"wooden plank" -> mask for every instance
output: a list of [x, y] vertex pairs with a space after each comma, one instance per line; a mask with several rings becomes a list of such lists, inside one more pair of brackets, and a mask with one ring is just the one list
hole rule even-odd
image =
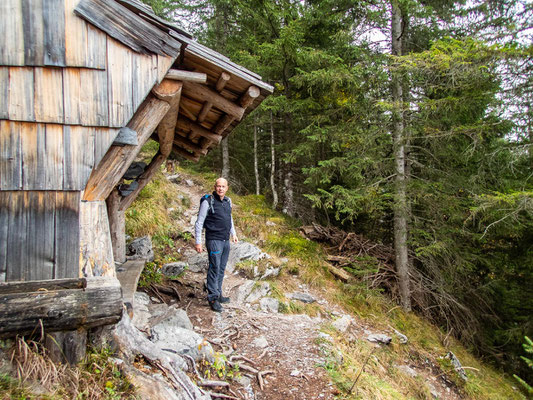
[[99, 165], [104, 156], [113, 142], [114, 139], [117, 135], [119, 130], [114, 128], [104, 129], [106, 128], [95, 128], [95, 133], [94, 156], [94, 166]]
[[35, 121], [34, 108], [34, 73], [33, 68], [23, 67], [9, 67], [9, 117], [11, 120], [26, 121]]
[[39, 330], [42, 324], [46, 331], [52, 331], [75, 330], [81, 327], [89, 328], [118, 322], [121, 318], [123, 306], [120, 282], [115, 278], [99, 278], [88, 278], [86, 289], [45, 290], [36, 292], [3, 294], [0, 298], [0, 334], [2, 338], [30, 333], [35, 330]]
[[177, 56], [177, 53], [176, 56], [167, 56], [159, 55], [157, 56], [158, 64], [157, 62], [158, 68], [158, 82], [161, 83], [167, 74], [169, 70], [173, 64]]
[[55, 260], [54, 275], [54, 279], [67, 278], [76, 278], [80, 277], [79, 263], [80, 249], [80, 203], [81, 193], [76, 191], [69, 192], [55, 192], [56, 197], [55, 202], [56, 211], [55, 216], [55, 231], [54, 256]]
[[90, 126], [108, 126], [109, 122], [108, 89], [108, 76], [107, 71], [102, 70], [80, 69], [80, 88], [81, 92], [80, 107], [80, 119], [81, 125]]
[[80, 191], [84, 189], [94, 165], [94, 156], [95, 128], [90, 127], [72, 126], [64, 126], [64, 160], [65, 170], [63, 184], [64, 190], [75, 190]]
[[54, 248], [55, 192], [35, 192], [27, 192], [28, 200], [28, 207], [23, 211], [29, 214], [26, 223], [27, 236], [24, 246], [24, 250], [27, 254], [27, 259], [25, 280], [37, 280], [52, 279], [54, 271]]
[[22, 16], [24, 39], [24, 61], [25, 65], [29, 65], [40, 66], [44, 65], [44, 34], [43, 11], [43, 0], [21, 0], [22, 10]]
[[9, 117], [9, 71], [8, 67], [0, 67], [0, 119], [8, 119]]
[[44, 65], [65, 66], [65, 7], [64, 0], [46, 0], [46, 5], [43, 9], [44, 41]]
[[200, 102], [207, 101], [211, 102], [213, 106], [234, 117], [240, 121], [244, 114], [245, 109], [227, 99], [218, 93], [210, 89], [206, 86], [191, 82], [184, 82], [183, 93], [186, 96]]
[[109, 222], [109, 227], [114, 261], [117, 263], [124, 263], [126, 260], [126, 248], [125, 225], [125, 212], [119, 210], [121, 200], [121, 196], [115, 187], [106, 200], [107, 211]]
[[12, 192], [9, 198], [6, 206], [8, 214], [7, 258], [8, 262], [7, 268], [6, 281], [13, 281], [28, 280], [27, 271], [26, 267], [28, 254], [25, 249], [25, 244], [27, 240], [28, 232], [28, 192]]
[[132, 51], [117, 41], [109, 38], [107, 51], [108, 65], [108, 88], [109, 110], [109, 126], [116, 127], [123, 127], [131, 117], [133, 113], [133, 83], [132, 79], [133, 75], [132, 55]]
[[132, 79], [133, 85], [132, 89], [133, 93], [133, 110], [136, 110], [144, 100], [156, 82], [157, 78], [157, 56], [151, 55], [133, 54]]
[[22, 186], [23, 190], [61, 190], [63, 186], [63, 134], [61, 125], [49, 125], [29, 123], [21, 123], [21, 144], [22, 162], [24, 167], [22, 177]]
[[[174, 137], [176, 124], [177, 122], [179, 111], [179, 105], [181, 94], [181, 87], [170, 103], [170, 109], [161, 121], [157, 129], [157, 132], [160, 146], [159, 150], [166, 158], [170, 155], [172, 148], [172, 142]], [[181, 81], [176, 83], [181, 86]]]
[[7, 266], [7, 257], [8, 248], [7, 246], [9, 229], [8, 231], [9, 223], [9, 205], [11, 202], [11, 196], [13, 192], [9, 191], [0, 191], [0, 282], [6, 282]]
[[67, 279], [41, 280], [39, 281], [13, 282], [4, 285], [0, 285], [0, 295], [20, 293], [27, 293], [41, 291], [62, 290], [83, 289], [87, 287], [87, 278], [76, 278], [78, 279], [69, 278]]
[[173, 146], [173, 152], [186, 159], [193, 162], [198, 162], [200, 157], [192, 153], [190, 153], [182, 148], [181, 147]]
[[71, 125], [77, 125], [81, 123], [81, 119], [80, 100], [82, 96], [81, 93], [81, 77], [79, 68], [64, 68], [62, 71], [63, 77], [64, 123]]
[[23, 24], [21, 0], [4, 0], [0, 2], [0, 65], [7, 66], [24, 65], [24, 41]]
[[88, 23], [74, 14], [74, 9], [79, 0], [65, 0], [65, 64], [68, 66], [73, 66], [82, 67], [89, 66], [87, 61], [88, 55], [88, 41], [87, 24]]
[[64, 172], [64, 146], [63, 125], [47, 124], [45, 127], [45, 152], [44, 159], [39, 161], [40, 167], [45, 170], [45, 182], [44, 189], [49, 190], [63, 190]]
[[206, 138], [215, 143], [219, 144], [222, 139], [222, 137], [208, 130], [207, 129], [183, 116], [178, 119], [177, 128], [180, 130], [186, 132], [191, 132], [191, 136], [195, 138], [199, 136]]
[[173, 143], [178, 146], [183, 148], [194, 153], [203, 155], [207, 155], [208, 151], [187, 139], [180, 136], [176, 136], [174, 139]]
[[46, 68], [36, 67], [34, 70], [34, 79], [35, 87], [34, 96], [35, 120], [39, 122], [43, 122], [64, 123], [63, 94], [63, 75], [61, 69], [51, 68]]
[[17, 190], [22, 188], [22, 164], [20, 130], [21, 128], [20, 123], [1, 120], [0, 123], [0, 190]]
[[87, 66], [90, 68], [105, 69], [107, 64], [106, 62], [107, 48], [107, 35], [103, 32], [97, 28], [87, 23]]
[[145, 266], [146, 262], [145, 260], [129, 260], [122, 265], [120, 269], [117, 273], [117, 279], [120, 281], [123, 293], [123, 302], [126, 303], [134, 304], [134, 296], [137, 289], [139, 279], [142, 272]]
[[81, 201], [80, 206], [80, 243], [79, 247], [81, 254], [79, 265], [80, 273], [84, 276], [116, 276], [115, 267], [108, 219], [105, 201]]
[[138, 16], [133, 12], [119, 4], [113, 1], [97, 0], [81, 0], [74, 11], [95, 26], [99, 28], [115, 39], [137, 52], [146, 54], [150, 52], [161, 55], [165, 54], [175, 58], [179, 53], [181, 44], [166, 33]]
[[139, 146], [112, 146], [97, 167], [93, 170], [86, 188], [84, 196], [84, 200], [103, 200], [107, 198], [112, 190], [120, 180], [133, 160], [140, 150], [143, 145], [153, 132], [170, 107], [168, 103], [158, 99], [150, 95], [141, 106], [130, 121], [127, 126], [138, 133]]

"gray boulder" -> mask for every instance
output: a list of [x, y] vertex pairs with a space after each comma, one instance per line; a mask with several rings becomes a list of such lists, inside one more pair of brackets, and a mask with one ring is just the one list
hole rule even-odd
[[453, 352], [450, 351], [445, 357], [449, 358], [454, 368], [458, 374], [463, 380], [467, 381], [468, 379], [467, 375], [460, 362]]
[[289, 298], [300, 301], [307, 304], [315, 302], [316, 300], [314, 297], [309, 294], [305, 293], [297, 292], [293, 292], [295, 293], [290, 294]]
[[183, 273], [188, 267], [188, 263], [180, 261], [176, 262], [170, 263], [164, 264], [161, 270], [162, 274], [166, 276], [177, 276]]
[[164, 351], [181, 355], [188, 355], [197, 361], [206, 360], [210, 362], [214, 362], [214, 351], [210, 344], [206, 341], [198, 334], [192, 330], [171, 325], [165, 322], [152, 326], [151, 334], [152, 333], [151, 341]]
[[342, 333], [345, 333], [350, 327], [353, 321], [352, 317], [351, 317], [347, 315], [344, 315], [340, 318], [339, 318], [332, 322], [332, 326], [338, 331]]
[[378, 343], [386, 344], [388, 345], [392, 340], [392, 338], [384, 334], [370, 334], [367, 336], [367, 340], [371, 342]]
[[278, 313], [279, 311], [279, 300], [276, 299], [271, 297], [263, 297], [265, 298], [261, 298], [259, 303], [262, 311], [267, 312], [274, 313]]
[[197, 273], [203, 272], [207, 271], [208, 265], [208, 259], [207, 252], [205, 251], [201, 253], [197, 253], [193, 250], [185, 251], [185, 256], [187, 260], [188, 266], [190, 271]]
[[128, 252], [127, 259], [145, 259], [149, 261], [154, 261], [154, 256], [151, 239], [148, 235], [140, 238], [134, 239], [128, 246]]
[[228, 272], [233, 272], [235, 265], [243, 261], [251, 260], [255, 261], [266, 258], [270, 258], [269, 255], [263, 252], [256, 246], [248, 242], [243, 241], [231, 245], [230, 252], [228, 260], [227, 269]]

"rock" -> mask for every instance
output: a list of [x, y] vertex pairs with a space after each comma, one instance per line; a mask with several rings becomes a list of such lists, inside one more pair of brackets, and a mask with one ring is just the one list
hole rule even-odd
[[263, 274], [259, 279], [263, 280], [269, 277], [276, 277], [278, 276], [280, 272], [280, 268], [271, 267], [267, 267], [266, 271]]
[[426, 383], [427, 386], [430, 392], [430, 394], [434, 397], [432, 398], [438, 399], [439, 397], [439, 393], [434, 386], [430, 383]]
[[149, 295], [144, 292], [143, 292], [138, 291], [134, 293], [134, 300], [133, 298], [134, 305], [142, 305], [146, 306], [150, 304], [150, 299]]
[[290, 293], [289, 297], [295, 300], [298, 300], [304, 303], [308, 303], [307, 304], [315, 302], [316, 300], [314, 297], [309, 294], [305, 293], [297, 292], [295, 292], [291, 294]]
[[266, 222], [266, 226], [276, 226], [276, 225], [273, 221], [267, 220]]
[[150, 304], [150, 298], [146, 293], [142, 292], [136, 292], [133, 297], [133, 316], [131, 320], [132, 324], [138, 329], [142, 331], [147, 329], [149, 325], [149, 320], [151, 315], [148, 309], [148, 305]]
[[233, 272], [235, 265], [240, 262], [248, 260], [253, 260], [255, 261], [266, 258], [270, 258], [270, 256], [262, 251], [256, 246], [252, 244], [247, 242], [242, 241], [231, 245], [230, 252], [228, 260], [227, 269], [226, 269], [229, 273]]
[[367, 340], [371, 342], [386, 344], [388, 345], [392, 340], [392, 338], [384, 334], [370, 334], [367, 336]]
[[458, 374], [463, 380], [467, 381], [469, 379], [468, 378], [460, 362], [453, 352], [450, 351], [445, 357], [449, 358], [454, 368]]
[[399, 343], [404, 344], [408, 343], [408, 339], [407, 336], [406, 336], [395, 329], [393, 329], [393, 330], [395, 334], [398, 338]]
[[418, 373], [412, 368], [406, 365], [397, 365], [396, 368], [407, 375], [411, 377], [416, 378], [418, 375]]
[[127, 259], [145, 259], [149, 261], [154, 261], [154, 255], [152, 247], [152, 243], [149, 236], [143, 236], [145, 237], [138, 238], [132, 241], [128, 246], [128, 255]]
[[332, 322], [332, 326], [338, 331], [342, 333], [344, 333], [348, 330], [351, 325], [353, 321], [352, 317], [348, 316], [349, 315], [345, 315], [340, 318], [339, 318]]
[[239, 303], [243, 303], [248, 295], [250, 294], [255, 284], [255, 281], [251, 280], [246, 280], [245, 282], [238, 287], [237, 296], [237, 302]]
[[179, 182], [179, 178], [180, 178], [179, 174], [175, 174], [167, 176], [167, 180], [173, 183], [177, 183]]
[[185, 181], [186, 185], [190, 187], [194, 186], [194, 182], [192, 180], [188, 179], [186, 180]]
[[156, 321], [152, 322], [154, 326], [158, 326], [160, 329], [164, 329], [171, 330], [175, 327], [179, 327], [191, 330], [193, 330], [193, 325], [190, 320], [186, 312], [182, 309], [177, 308], [173, 307], [169, 307], [167, 311], [164, 314], [159, 316]]
[[191, 357], [196, 361], [200, 361], [204, 359], [210, 362], [214, 362], [214, 352], [210, 344], [204, 340], [201, 336], [192, 330], [163, 323], [152, 326], [151, 333], [152, 334], [151, 341], [153, 342], [165, 352], [174, 353], [180, 355], [187, 355]]
[[251, 289], [250, 293], [246, 297], [244, 302], [253, 303], [262, 298], [266, 296], [270, 293], [270, 285], [266, 282], [254, 282], [254, 284]]
[[267, 340], [264, 336], [259, 336], [252, 341], [252, 344], [256, 347], [261, 348], [265, 348], [269, 346], [269, 344]]
[[279, 311], [279, 300], [269, 297], [265, 297], [260, 299], [260, 307], [262, 311], [267, 312], [274, 313], [278, 313]]
[[178, 261], [179, 262], [175, 262], [164, 264], [161, 270], [162, 274], [166, 276], [177, 276], [181, 274], [188, 268], [188, 264], [186, 262]]
[[185, 251], [185, 256], [188, 264], [189, 270], [196, 273], [206, 272], [208, 268], [208, 259], [207, 252], [197, 253], [193, 250]]
[[291, 371], [290, 376], [295, 377], [297, 377], [301, 376], [301, 372], [299, 370], [295, 369], [296, 370]]

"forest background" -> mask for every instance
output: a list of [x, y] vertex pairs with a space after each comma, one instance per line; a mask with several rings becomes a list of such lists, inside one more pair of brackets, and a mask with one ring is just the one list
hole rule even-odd
[[[526, 0], [176, 0], [144, 0], [159, 15], [187, 29], [202, 42], [262, 76], [276, 91], [220, 146], [194, 168], [217, 170], [229, 178], [234, 192], [263, 194], [279, 209], [301, 221], [332, 225], [393, 247], [396, 255], [395, 283], [385, 290], [406, 309], [422, 314], [480, 354], [532, 382], [532, 372], [522, 360], [524, 336], [533, 337], [533, 109], [533, 3]], [[360, 276], [377, 271], [372, 260], [361, 258], [350, 269]]]

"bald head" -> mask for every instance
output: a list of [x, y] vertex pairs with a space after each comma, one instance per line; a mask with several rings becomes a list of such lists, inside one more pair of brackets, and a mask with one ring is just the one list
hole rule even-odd
[[216, 180], [215, 185], [214, 187], [215, 191], [221, 199], [223, 199], [228, 189], [228, 183], [226, 179], [221, 177]]

